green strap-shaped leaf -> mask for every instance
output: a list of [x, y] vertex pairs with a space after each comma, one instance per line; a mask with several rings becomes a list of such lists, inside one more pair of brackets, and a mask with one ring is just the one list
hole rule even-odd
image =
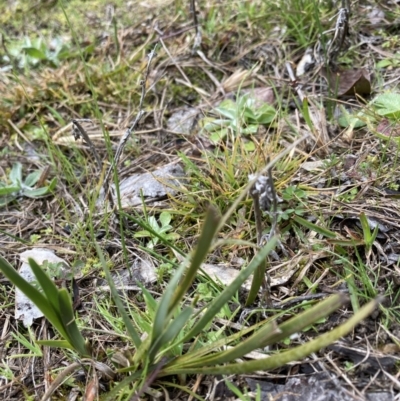
[[156, 339], [156, 340], [151, 346], [149, 353], [149, 360], [152, 361], [155, 357], [160, 348], [167, 345], [171, 341], [176, 337], [183, 328], [189, 319], [193, 312], [193, 307], [186, 307], [176, 318], [171, 321], [168, 327], [160, 337]]
[[43, 196], [49, 193], [49, 188], [47, 187], [41, 187], [43, 188], [33, 189], [24, 189], [23, 191], [23, 195], [25, 196], [33, 199], [38, 197]]
[[188, 363], [187, 367], [193, 368], [194, 367], [215, 366], [222, 363], [231, 362], [238, 358], [240, 358], [255, 350], [260, 348], [260, 344], [280, 332], [276, 322], [272, 321], [267, 323], [259, 330], [251, 336], [242, 342], [228, 350], [216, 353], [202, 358], [194, 359], [192, 364]]
[[62, 323], [61, 318], [58, 314], [45, 296], [33, 286], [24, 279], [5, 259], [0, 256], [0, 269], [9, 280], [22, 292], [32, 301], [62, 336], [64, 338], [69, 337], [64, 328]]
[[210, 249], [212, 242], [217, 231], [220, 220], [218, 213], [214, 208], [210, 208], [207, 213], [204, 224], [196, 249], [184, 278], [177, 288], [175, 293], [173, 302], [170, 306], [170, 310], [174, 309], [180, 302], [185, 294], [191, 286], [197, 275], [197, 273], [206, 257]]
[[207, 310], [204, 314], [185, 337], [183, 341], [186, 341], [200, 333], [204, 328], [216, 315], [220, 310], [232, 297], [235, 293], [245, 281], [265, 259], [268, 254], [274, 249], [277, 241], [276, 237], [273, 237], [255, 256], [249, 265], [243, 270], [239, 274], [228, 287], [226, 287], [218, 297], [212, 301]]
[[109, 284], [111, 293], [114, 301], [123, 319], [126, 328], [136, 347], [139, 348], [142, 342], [127, 313], [116, 288], [107, 265], [105, 261], [104, 256], [98, 244], [95, 243], [96, 250], [99, 258], [108, 283]]
[[176, 374], [244, 374], [251, 373], [259, 370], [268, 371], [285, 365], [290, 362], [299, 361], [312, 353], [317, 351], [331, 344], [340, 338], [346, 335], [361, 321], [373, 312], [377, 306], [379, 300], [373, 300], [363, 307], [355, 314], [344, 323], [331, 331], [326, 333], [307, 343], [297, 347], [278, 353], [267, 358], [239, 363], [234, 363], [220, 366], [197, 368], [190, 368], [180, 365], [179, 369], [174, 369], [173, 363], [166, 367], [159, 373], [159, 377]]
[[90, 356], [90, 352], [86, 346], [86, 343], [76, 323], [72, 305], [69, 293], [66, 289], [62, 289], [58, 291], [58, 301], [60, 306], [60, 310], [62, 319], [65, 329], [68, 334], [68, 338], [67, 339], [74, 348], [74, 349], [78, 351], [80, 355], [85, 356]]
[[48, 301], [52, 306], [55, 312], [57, 312], [61, 318], [61, 314], [60, 307], [58, 297], [58, 289], [51, 278], [48, 275], [38, 264], [34, 259], [30, 258], [29, 257], [28, 262], [39, 284], [42, 289], [44, 294]]
[[322, 318], [328, 316], [347, 302], [348, 302], [348, 297], [342, 294], [335, 294], [322, 301], [289, 319], [283, 323], [279, 325], [279, 333], [261, 343], [259, 347], [265, 347], [276, 343], [283, 340], [313, 324]]
[[170, 319], [172, 314], [170, 306], [176, 289], [182, 276], [186, 266], [183, 262], [175, 272], [167, 286], [161, 299], [159, 300], [153, 324], [153, 328], [151, 336], [151, 344], [155, 344], [162, 335]]

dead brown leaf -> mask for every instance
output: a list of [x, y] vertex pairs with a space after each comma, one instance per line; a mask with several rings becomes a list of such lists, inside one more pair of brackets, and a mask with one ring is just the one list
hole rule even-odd
[[376, 126], [376, 131], [381, 134], [390, 137], [399, 137], [400, 135], [400, 125], [395, 125], [385, 118], [383, 118], [379, 123], [377, 127]]
[[248, 93], [253, 100], [255, 101], [254, 106], [257, 108], [261, 107], [266, 103], [271, 105], [273, 104], [275, 100], [275, 96], [274, 91], [271, 87], [260, 87], [249, 90], [242, 91], [246, 94]]
[[330, 88], [332, 92], [337, 94], [337, 97], [350, 96], [360, 95], [363, 96], [371, 94], [371, 88], [370, 75], [368, 71], [364, 68], [361, 69], [352, 69], [335, 72], [329, 72], [325, 69], [321, 69], [321, 74], [328, 80]]

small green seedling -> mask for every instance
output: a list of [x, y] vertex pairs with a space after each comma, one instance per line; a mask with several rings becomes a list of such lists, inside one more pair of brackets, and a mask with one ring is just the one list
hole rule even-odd
[[[41, 37], [35, 38], [24, 37], [23, 39], [14, 41], [7, 41], [7, 54], [0, 58], [0, 61], [7, 66], [6, 68], [10, 69], [14, 66], [22, 69], [36, 67], [42, 65], [48, 65], [55, 68], [60, 64], [60, 62], [69, 58], [77, 56], [77, 51], [73, 51], [68, 43], [61, 37], [55, 37], [49, 40], [45, 40]], [[87, 54], [89, 54], [93, 51], [94, 45], [90, 45], [83, 51]]]
[[257, 133], [259, 125], [267, 125], [272, 123], [276, 115], [276, 111], [274, 107], [267, 103], [261, 105], [257, 105], [257, 100], [246, 94], [239, 98], [236, 103], [232, 99], [227, 99], [221, 102], [219, 106], [213, 110], [220, 118], [207, 117], [203, 121], [203, 130], [210, 134], [210, 139], [216, 143], [223, 139], [227, 136], [228, 132], [232, 132], [237, 135], [249, 135]]
[[289, 220], [292, 215], [295, 214], [299, 216], [303, 216], [305, 212], [304, 204], [302, 200], [307, 198], [307, 193], [303, 190], [295, 186], [289, 186], [284, 190], [282, 194], [282, 198], [285, 202], [280, 209], [278, 217], [278, 221], [285, 220]]
[[379, 138], [386, 141], [391, 139], [399, 144], [400, 140], [398, 136], [380, 132], [377, 128], [379, 122], [382, 118], [387, 119], [389, 126], [398, 126], [398, 122], [400, 119], [400, 93], [392, 92], [386, 92], [377, 96], [369, 103], [367, 107], [353, 114], [348, 113], [343, 108], [343, 114], [339, 119], [339, 124], [343, 127], [348, 127], [347, 133], [351, 133], [356, 128], [360, 128], [366, 126]]
[[50, 183], [46, 186], [38, 188], [34, 188], [41, 176], [42, 172], [41, 170], [37, 170], [31, 173], [23, 180], [22, 177], [22, 164], [16, 161], [13, 166], [10, 173], [8, 182], [4, 182], [0, 181], [0, 207], [4, 206], [17, 199], [24, 196], [35, 199], [48, 194], [55, 188], [57, 182], [57, 178], [53, 178]]
[[173, 228], [170, 224], [172, 217], [169, 212], [164, 211], [159, 215], [160, 226], [159, 224], [154, 216], [150, 216], [148, 219], [148, 224], [150, 227], [158, 236], [154, 234], [148, 230], [143, 230], [138, 232], [133, 235], [137, 238], [150, 237], [151, 239], [147, 245], [148, 248], [153, 249], [159, 242], [161, 237], [167, 241], [174, 240], [180, 238], [179, 234], [175, 233], [167, 233]]

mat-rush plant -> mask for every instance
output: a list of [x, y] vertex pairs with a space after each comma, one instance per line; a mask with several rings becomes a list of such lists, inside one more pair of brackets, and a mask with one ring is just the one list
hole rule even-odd
[[63, 340], [54, 340], [38, 341], [39, 344], [49, 346], [66, 348], [74, 350], [83, 357], [87, 357], [91, 354], [88, 345], [80, 332], [76, 323], [70, 296], [66, 288], [57, 288], [53, 281], [46, 273], [33, 259], [29, 258], [28, 262], [37, 280], [36, 285], [32, 285], [21, 276], [5, 259], [0, 256], [0, 269], [7, 278], [33, 302], [49, 321], [58, 332]]
[[[120, 313], [135, 350], [129, 358], [128, 366], [120, 369], [120, 373], [130, 373], [108, 393], [106, 400], [116, 400], [120, 392], [137, 395], [157, 377], [202, 373], [207, 374], [237, 374], [277, 368], [291, 361], [299, 360], [345, 335], [359, 322], [371, 313], [377, 305], [377, 300], [368, 303], [342, 325], [300, 346], [278, 352], [263, 359], [238, 363], [237, 359], [245, 356], [253, 350], [275, 344], [327, 316], [346, 302], [346, 297], [339, 295], [335, 295], [280, 324], [273, 317], [227, 337], [205, 344], [198, 341], [220, 310], [232, 297], [248, 277], [253, 274], [277, 243], [273, 237], [255, 256], [249, 265], [241, 271], [237, 278], [227, 287], [214, 300], [199, 311], [195, 311], [196, 304], [185, 305], [185, 296], [193, 283], [204, 259], [212, 247], [213, 239], [219, 228], [221, 220], [215, 211], [211, 210], [207, 215], [194, 255], [189, 255], [176, 271], [159, 300], [151, 300], [157, 304], [150, 334], [143, 340], [118, 293], [100, 247], [96, 243], [96, 248], [116, 305]], [[66, 289], [58, 289], [44, 271], [31, 258], [29, 262], [41, 288], [42, 292], [25, 281], [4, 258], [0, 258], [0, 268], [9, 280], [34, 301], [61, 336], [62, 340], [40, 341], [42, 345], [71, 348], [78, 352], [81, 357], [88, 357], [90, 353], [89, 347], [77, 327], [69, 295]], [[176, 345], [190, 344], [188, 351], [183, 353], [183, 347], [177, 347], [181, 350], [176, 354]], [[152, 296], [147, 292], [146, 297]]]

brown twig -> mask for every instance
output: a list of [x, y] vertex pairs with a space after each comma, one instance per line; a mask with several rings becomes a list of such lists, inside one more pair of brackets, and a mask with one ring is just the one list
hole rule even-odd
[[192, 14], [194, 24], [196, 33], [194, 42], [193, 47], [193, 51], [200, 47], [202, 39], [201, 27], [199, 26], [197, 16], [195, 0], [191, 0], [190, 3], [190, 11]]
[[73, 128], [73, 134], [76, 141], [79, 137], [82, 137], [85, 143], [88, 145], [92, 152], [96, 160], [99, 171], [101, 171], [102, 167], [102, 164], [99, 156], [94, 145], [89, 136], [81, 125], [80, 122], [93, 122], [89, 119], [74, 119], [72, 120]]
[[128, 140], [131, 135], [135, 130], [138, 124], [145, 113], [143, 109], [143, 105], [146, 92], [146, 84], [147, 80], [150, 70], [150, 66], [153, 59], [156, 55], [157, 43], [153, 49], [148, 56], [148, 61], [147, 66], [143, 78], [140, 83], [141, 87], [141, 95], [139, 103], [139, 110], [137, 115], [132, 124], [126, 131], [122, 137], [119, 144], [112, 163], [105, 176], [103, 186], [105, 197], [109, 194], [109, 183], [111, 174], [118, 164], [123, 151], [126, 144]]

